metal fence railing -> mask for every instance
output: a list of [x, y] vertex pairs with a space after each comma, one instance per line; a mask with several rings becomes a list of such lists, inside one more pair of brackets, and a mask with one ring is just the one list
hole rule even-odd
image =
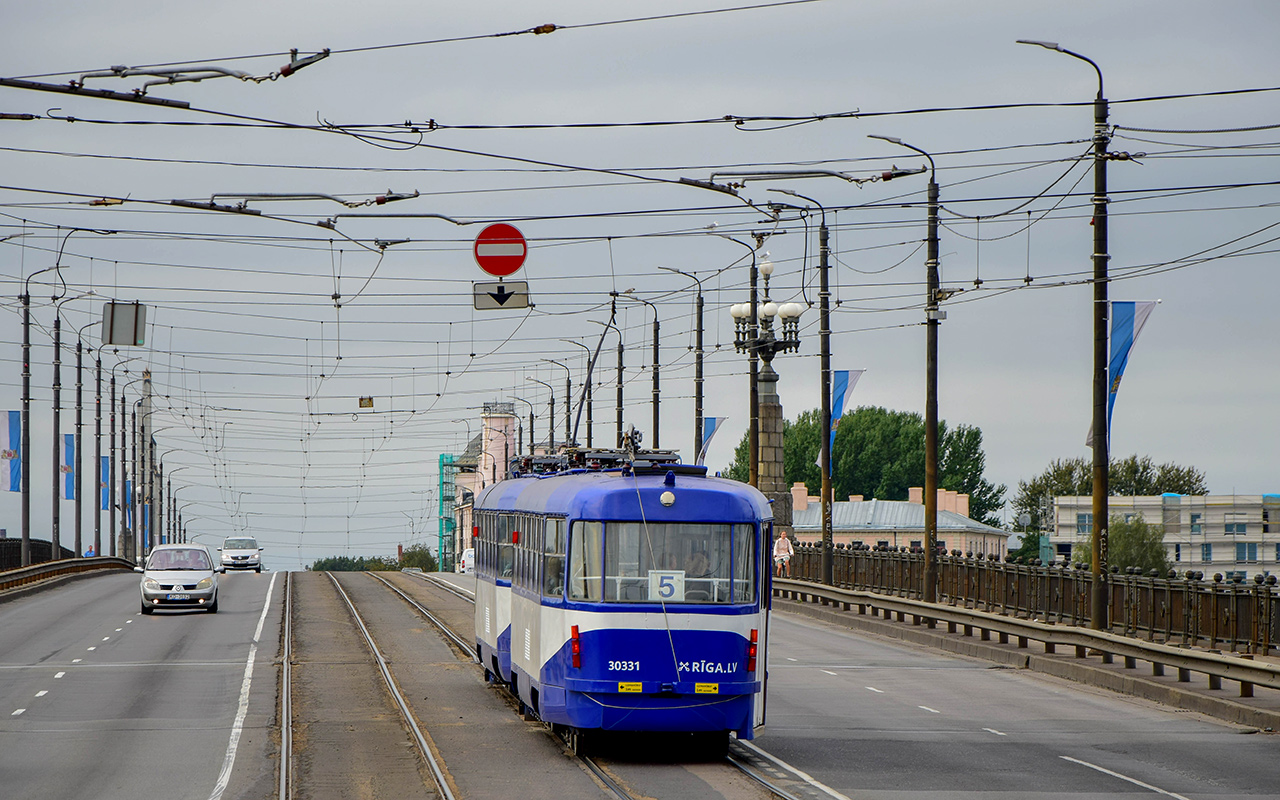
[[[1104, 627], [1111, 632], [1159, 643], [1267, 655], [1280, 644], [1280, 595], [1275, 576], [1256, 576], [1252, 582], [1224, 581], [1219, 574], [1206, 581], [1201, 573], [1185, 572], [1160, 577], [1130, 573], [1105, 574], [1108, 591], [1108, 621]], [[1076, 626], [1090, 626], [1092, 576], [1088, 569], [1064, 564], [1023, 564], [955, 552], [938, 556], [938, 603], [1010, 616]], [[924, 554], [900, 549], [884, 549], [837, 545], [832, 556], [834, 586], [898, 597], [922, 599]], [[821, 546], [802, 542], [796, 546], [790, 577], [821, 583]]]

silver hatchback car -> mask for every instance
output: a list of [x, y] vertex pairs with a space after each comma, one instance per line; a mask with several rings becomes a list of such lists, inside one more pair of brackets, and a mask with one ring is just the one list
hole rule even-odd
[[220, 565], [216, 565], [207, 548], [196, 544], [165, 544], [153, 548], [144, 567], [135, 567], [135, 571], [143, 574], [140, 585], [141, 599], [141, 612], [148, 615], [158, 608], [199, 608], [216, 614], [218, 607], [218, 574], [226, 571]]

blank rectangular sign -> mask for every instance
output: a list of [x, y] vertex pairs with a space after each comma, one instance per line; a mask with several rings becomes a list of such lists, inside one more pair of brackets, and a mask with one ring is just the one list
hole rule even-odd
[[128, 303], [109, 302], [104, 305], [104, 313], [102, 327], [102, 345], [143, 346], [145, 341], [146, 306], [138, 302]]

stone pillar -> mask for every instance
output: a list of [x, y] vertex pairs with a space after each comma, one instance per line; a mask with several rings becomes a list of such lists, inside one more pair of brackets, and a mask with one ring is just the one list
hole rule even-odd
[[777, 391], [778, 374], [773, 370], [769, 361], [765, 361], [758, 376], [759, 418], [759, 490], [771, 500], [776, 531], [784, 528], [793, 536], [793, 499], [784, 475], [783, 434], [783, 410]]

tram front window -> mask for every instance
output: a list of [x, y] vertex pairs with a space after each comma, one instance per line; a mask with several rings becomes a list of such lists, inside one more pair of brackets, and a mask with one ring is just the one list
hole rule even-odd
[[[571, 572], [586, 576], [600, 575], [599, 562], [585, 563], [603, 555], [603, 600], [618, 602], [724, 603], [754, 601], [754, 527], [750, 525], [622, 522], [608, 522], [603, 527], [603, 553], [575, 536], [571, 545]], [[590, 600], [594, 581], [587, 580], [576, 595]], [[575, 533], [599, 532], [599, 527], [575, 526]]]

